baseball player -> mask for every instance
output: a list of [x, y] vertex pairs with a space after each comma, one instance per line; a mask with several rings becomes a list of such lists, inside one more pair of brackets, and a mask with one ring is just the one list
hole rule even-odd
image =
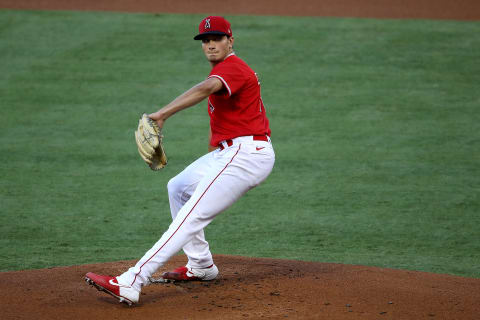
[[161, 129], [168, 118], [181, 110], [193, 106], [206, 98], [210, 120], [209, 152], [195, 161], [180, 173], [169, 181], [167, 186], [171, 213], [173, 221], [157, 243], [130, 269], [117, 277], [98, 275], [90, 272], [86, 274], [86, 281], [98, 289], [114, 296], [121, 301], [130, 305], [138, 302], [141, 288], [151, 283], [151, 276], [173, 256], [182, 249], [188, 258], [187, 264], [163, 275], [163, 279], [174, 281], [207, 281], [215, 279], [220, 274], [215, 264], [203, 231], [206, 226], [220, 213], [229, 207], [249, 190], [264, 181], [273, 169], [275, 156], [270, 139], [271, 132], [260, 92], [260, 83], [255, 73], [245, 62], [235, 55], [233, 48], [234, 40], [230, 24], [224, 17], [210, 16], [203, 19], [199, 26], [199, 34], [193, 38], [201, 41], [204, 53], [212, 68], [207, 79], [199, 83], [156, 112], [148, 115]]

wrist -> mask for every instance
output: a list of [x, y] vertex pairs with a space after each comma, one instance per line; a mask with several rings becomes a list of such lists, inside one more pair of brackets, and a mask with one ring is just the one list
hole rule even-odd
[[152, 113], [147, 116], [153, 120], [157, 121], [161, 121], [160, 120], [164, 121], [166, 120], [166, 116], [162, 113], [159, 111]]

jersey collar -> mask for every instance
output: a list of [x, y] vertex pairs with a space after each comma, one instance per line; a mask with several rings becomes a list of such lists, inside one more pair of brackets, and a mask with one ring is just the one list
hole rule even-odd
[[233, 52], [231, 53], [224, 58], [224, 61], [231, 56], [234, 56], [235, 54], [235, 52]]

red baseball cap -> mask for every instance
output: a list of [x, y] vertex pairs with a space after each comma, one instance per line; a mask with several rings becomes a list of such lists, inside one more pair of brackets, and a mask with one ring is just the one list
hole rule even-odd
[[231, 37], [232, 35], [231, 26], [229, 22], [223, 17], [219, 16], [209, 16], [204, 18], [199, 25], [199, 34], [193, 38], [196, 40], [201, 40], [204, 36], [209, 34], [224, 35]]

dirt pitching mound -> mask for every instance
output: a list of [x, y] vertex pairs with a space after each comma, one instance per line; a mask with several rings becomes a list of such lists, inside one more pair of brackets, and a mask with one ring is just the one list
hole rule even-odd
[[412, 18], [435, 19], [480, 20], [480, 0], [461, 0], [457, 1], [445, 0], [404, 0], [400, 1], [394, 0], [364, 0], [360, 1], [356, 0], [294, 0], [205, 0], [201, 1], [193, 0], [88, 0], [44, 0], [40, 1], [22, 0], [0, 0], [0, 7], [16, 9], [79, 10], [138, 12], [189, 13], [216, 14], [246, 14], [269, 15], [304, 16], [359, 17], [380, 18]]
[[[404, 271], [369, 267], [258, 258], [249, 258], [219, 255], [214, 258], [221, 272], [220, 278], [210, 282], [196, 282], [177, 284], [155, 284], [144, 288], [138, 306], [128, 307], [106, 294], [84, 283], [84, 275], [89, 271], [110, 275], [118, 275], [133, 265], [133, 261], [0, 273], [0, 301], [3, 319], [226, 319], [282, 319], [286, 318], [303, 319], [478, 319], [480, 314], [480, 279], [473, 279], [411, 271]], [[186, 264], [185, 256], [175, 256], [160, 272]]]

